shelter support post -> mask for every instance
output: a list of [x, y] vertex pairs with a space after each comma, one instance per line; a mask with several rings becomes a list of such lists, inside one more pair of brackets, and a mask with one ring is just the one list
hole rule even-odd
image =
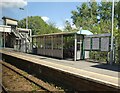
[[112, 2], [112, 25], [111, 38], [111, 44], [110, 57], [110, 62], [109, 62], [111, 66], [114, 62], [114, 59], [113, 61], [114, 57], [113, 53], [114, 55], [113, 50], [114, 45], [112, 44], [114, 44], [113, 41], [113, 36], [114, 24], [114, 0]]
[[52, 47], [51, 48], [53, 52], [53, 47], [54, 41], [54, 37], [52, 35], [51, 40], [51, 45]]
[[32, 32], [30, 28], [29, 33], [30, 33], [29, 40], [30, 38], [29, 48], [31, 53], [32, 51], [32, 44], [33, 46], [32, 42], [33, 40], [31, 39], [34, 39], [30, 36], [32, 36]]
[[62, 47], [61, 45], [62, 51], [62, 60], [63, 58], [63, 42], [64, 44], [63, 39], [63, 34], [61, 37], [61, 41]]
[[74, 45], [75, 43], [74, 48], [74, 61], [76, 61], [77, 57], [77, 34], [75, 34], [74, 37], [74, 43], [75, 41]]

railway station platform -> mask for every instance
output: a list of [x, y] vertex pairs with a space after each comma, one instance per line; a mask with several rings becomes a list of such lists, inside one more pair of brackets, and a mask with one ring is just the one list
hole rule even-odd
[[[95, 91], [118, 91], [120, 88], [120, 67], [115, 65], [111, 66], [113, 65], [102, 64], [93, 62], [89, 62], [82, 60], [78, 61], [74, 61], [68, 60], [58, 59], [47, 57], [36, 55], [29, 54], [20, 52], [17, 52], [11, 49], [0, 49], [0, 53], [2, 53], [3, 59], [3, 60], [8, 61], [12, 64], [13, 60], [14, 62], [16, 58], [17, 61], [13, 63], [17, 64], [25, 69], [31, 69], [32, 73], [36, 73], [46, 78], [52, 79], [55, 81], [57, 81], [67, 85], [68, 86], [76, 90], [81, 91], [81, 90], [84, 91], [88, 90], [91, 91], [97, 90]], [[33, 66], [30, 65], [35, 64], [38, 66], [33, 65]], [[23, 67], [23, 63], [25, 63], [24, 65]], [[18, 58], [19, 60], [17, 60]]]

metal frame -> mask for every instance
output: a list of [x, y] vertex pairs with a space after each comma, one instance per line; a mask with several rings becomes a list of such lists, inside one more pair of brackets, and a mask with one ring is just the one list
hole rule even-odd
[[[37, 50], [37, 54], [48, 56], [56, 57], [59, 58], [63, 58], [61, 59], [66, 58], [70, 55], [70, 58], [73, 58], [75, 62], [77, 59], [77, 36], [83, 37], [83, 35], [79, 34], [78, 34], [75, 32], [69, 32], [67, 33], [63, 32], [61, 33], [46, 34], [42, 35], [36, 35], [32, 36], [34, 42], [32, 43], [36, 44]], [[68, 41], [65, 40], [69, 39], [68, 40]], [[43, 44], [41, 42], [42, 40]], [[36, 38], [36, 42], [35, 40]], [[81, 45], [83, 45], [82, 43]], [[41, 47], [42, 46], [44, 47]]]
[[[92, 35], [85, 36], [85, 38], [90, 38], [90, 44], [91, 48], [89, 49], [83, 49], [86, 51], [101, 51], [101, 38], [102, 38], [106, 37], [104, 38], [109, 37], [110, 39], [111, 34], [107, 33], [109, 34], [104, 34]], [[93, 49], [92, 42], [93, 44], [92, 39], [95, 38], [99, 38], [99, 49]], [[108, 46], [109, 48], [108, 53], [110, 51], [110, 47]], [[110, 45], [110, 41], [109, 39], [109, 43]]]

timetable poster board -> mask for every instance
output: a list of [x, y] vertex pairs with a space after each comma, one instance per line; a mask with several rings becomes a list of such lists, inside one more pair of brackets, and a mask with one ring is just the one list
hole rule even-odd
[[100, 45], [99, 38], [92, 38], [92, 50], [99, 50], [100, 49], [99, 45], [100, 47], [99, 43]]
[[110, 44], [109, 38], [110, 39], [109, 37], [104, 37], [102, 38], [101, 39], [101, 51], [109, 51], [109, 46], [110, 48], [109, 44]]
[[86, 50], [91, 50], [91, 38], [89, 38], [85, 37], [84, 42], [85, 51]]

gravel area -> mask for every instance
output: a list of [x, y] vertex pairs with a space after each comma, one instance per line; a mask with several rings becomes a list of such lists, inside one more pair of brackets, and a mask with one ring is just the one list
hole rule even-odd
[[35, 91], [42, 91], [44, 90], [40, 88], [40, 87], [29, 81], [22, 76], [21, 76], [8, 68], [4, 66], [2, 66], [2, 82], [5, 87], [10, 91], [32, 91], [30, 92]]

